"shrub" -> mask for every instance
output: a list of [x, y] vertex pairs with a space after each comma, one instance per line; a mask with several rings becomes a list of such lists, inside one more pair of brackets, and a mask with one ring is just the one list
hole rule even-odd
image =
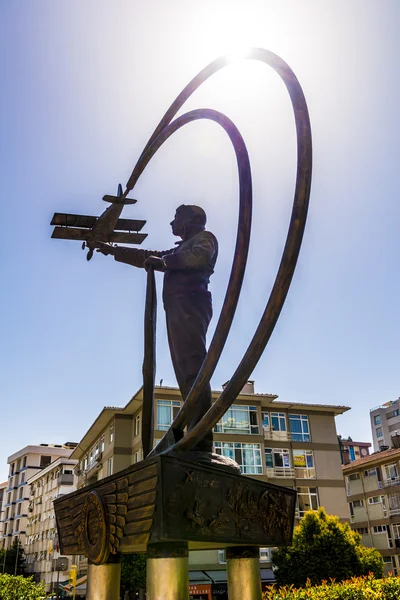
[[42, 583], [38, 584], [34, 582], [32, 577], [27, 578], [22, 576], [15, 576], [7, 574], [0, 575], [0, 600], [39, 600], [45, 596], [45, 589]]
[[263, 600], [398, 600], [400, 597], [400, 579], [396, 577], [388, 577], [384, 579], [375, 579], [372, 574], [362, 577], [355, 577], [339, 583], [329, 582], [324, 582], [320, 585], [314, 587], [309, 583], [303, 588], [297, 589], [292, 586], [287, 586], [280, 588], [272, 586], [263, 595]]
[[316, 512], [308, 511], [294, 531], [292, 546], [282, 547], [272, 553], [272, 562], [275, 568], [276, 581], [278, 585], [287, 585], [304, 586], [308, 579], [312, 585], [319, 585], [322, 581], [333, 579], [337, 581], [342, 581], [354, 576], [362, 576], [372, 572], [375, 577], [383, 577], [383, 560], [379, 552], [373, 548], [367, 548], [361, 544], [361, 537], [357, 532], [353, 531], [347, 523], [341, 523], [338, 517], [327, 515], [325, 509], [321, 508]]

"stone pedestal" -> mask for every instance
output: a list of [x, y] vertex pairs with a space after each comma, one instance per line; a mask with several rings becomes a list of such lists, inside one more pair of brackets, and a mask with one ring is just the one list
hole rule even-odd
[[226, 550], [227, 562], [228, 590], [229, 600], [261, 600], [262, 596], [260, 571], [259, 548], [253, 547], [244, 547], [231, 547]]

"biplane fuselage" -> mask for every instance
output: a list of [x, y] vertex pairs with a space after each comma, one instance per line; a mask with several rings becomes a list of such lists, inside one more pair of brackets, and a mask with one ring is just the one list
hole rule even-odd
[[123, 199], [118, 196], [103, 196], [105, 201], [111, 202], [111, 205], [99, 217], [84, 215], [80, 215], [61, 213], [55, 213], [50, 224], [55, 226], [51, 238], [60, 239], [84, 241], [88, 244], [99, 242], [108, 243], [141, 244], [148, 234], [139, 233], [147, 221], [141, 220], [120, 218], [121, 213], [125, 204], [132, 204], [137, 201], [130, 199]]

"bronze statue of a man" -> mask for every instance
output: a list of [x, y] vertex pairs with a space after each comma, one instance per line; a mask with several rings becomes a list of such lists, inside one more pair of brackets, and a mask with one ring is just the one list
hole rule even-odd
[[[183, 399], [185, 400], [195, 380], [206, 355], [206, 334], [212, 315], [212, 304], [211, 295], [208, 289], [209, 278], [213, 273], [218, 253], [218, 243], [216, 237], [210, 232], [205, 230], [206, 216], [204, 209], [194, 205], [182, 205], [177, 208], [174, 220], [171, 223], [172, 233], [182, 239], [175, 248], [165, 251], [154, 251], [123, 247], [117, 247], [101, 244], [99, 251], [106, 255], [111, 253], [117, 261], [144, 268], [151, 266], [156, 270], [164, 272], [163, 299], [166, 316], [168, 339], [174, 370]], [[209, 385], [191, 415], [187, 424], [188, 432], [194, 427], [211, 406], [211, 388]], [[212, 431], [194, 450], [212, 452]]]

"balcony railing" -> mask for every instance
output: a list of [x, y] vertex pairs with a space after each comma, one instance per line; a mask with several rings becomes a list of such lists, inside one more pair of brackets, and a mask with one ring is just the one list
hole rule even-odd
[[280, 441], [284, 442], [285, 441], [289, 441], [291, 440], [291, 436], [290, 432], [284, 431], [276, 431], [269, 428], [264, 427], [264, 439]]
[[74, 477], [73, 474], [66, 474], [64, 473], [59, 476], [57, 480], [58, 485], [72, 485], [74, 481]]
[[383, 486], [386, 487], [400, 486], [400, 477], [392, 477], [394, 478], [389, 478], [384, 480], [383, 482]]
[[389, 506], [389, 512], [390, 516], [393, 516], [400, 515], [400, 505], [398, 506], [392, 506], [394, 507]]
[[276, 467], [274, 468], [267, 468], [266, 471], [267, 477], [274, 478], [289, 478], [293, 479], [295, 475], [294, 474], [294, 469], [285, 467]]

